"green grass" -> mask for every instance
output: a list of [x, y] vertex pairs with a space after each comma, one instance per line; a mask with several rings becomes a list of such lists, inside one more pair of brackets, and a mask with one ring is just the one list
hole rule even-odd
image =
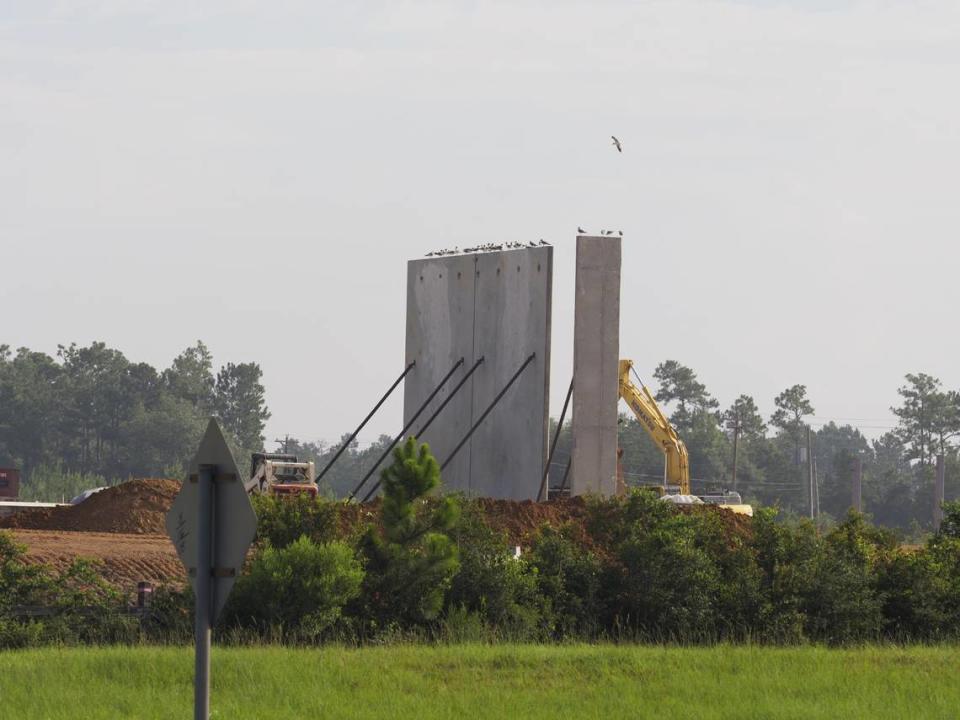
[[[956, 718], [960, 712], [959, 647], [873, 647], [860, 649], [721, 647], [688, 649], [641, 646], [400, 646], [361, 649], [213, 648], [212, 717], [221, 719], [350, 718], [543, 718], [614, 719], [833, 718]], [[0, 653], [0, 715], [6, 720], [189, 718], [192, 711], [192, 649], [138, 647], [47, 649]]]

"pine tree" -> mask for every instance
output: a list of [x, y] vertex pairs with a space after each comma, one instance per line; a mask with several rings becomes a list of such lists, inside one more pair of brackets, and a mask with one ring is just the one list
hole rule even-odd
[[445, 593], [459, 568], [458, 549], [448, 534], [458, 525], [460, 505], [453, 496], [427, 500], [428, 494], [440, 485], [440, 467], [426, 444], [419, 445], [414, 438], [408, 438], [403, 445], [395, 449], [393, 463], [382, 472], [383, 500], [381, 515], [383, 530], [382, 536], [371, 527], [364, 536], [361, 547], [367, 559], [366, 593], [368, 617], [379, 630], [393, 623], [420, 624], [436, 619], [442, 608]]

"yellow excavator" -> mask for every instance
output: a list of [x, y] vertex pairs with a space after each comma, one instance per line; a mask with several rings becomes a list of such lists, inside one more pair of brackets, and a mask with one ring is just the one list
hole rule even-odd
[[639, 388], [630, 380], [634, 361], [622, 358], [619, 362], [619, 395], [626, 401], [640, 424], [665, 455], [665, 470], [663, 487], [664, 499], [683, 504], [715, 504], [741, 514], [752, 516], [753, 512], [751, 505], [743, 504], [738, 493], [725, 493], [721, 495], [696, 497], [691, 494], [690, 481], [689, 456], [685, 445], [660, 409], [651, 392], [638, 378]]

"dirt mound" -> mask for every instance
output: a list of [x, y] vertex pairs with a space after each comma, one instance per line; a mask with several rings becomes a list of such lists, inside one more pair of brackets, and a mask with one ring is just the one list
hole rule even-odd
[[75, 506], [30, 510], [15, 514], [0, 521], [0, 527], [26, 529], [134, 534], [165, 534], [165, 516], [180, 488], [180, 482], [166, 479], [134, 479], [97, 493]]
[[478, 505], [488, 526], [497, 531], [506, 532], [511, 544], [520, 545], [527, 545], [542, 525], [547, 524], [556, 527], [572, 521], [581, 526], [586, 517], [587, 509], [584, 498], [578, 496], [570, 498], [561, 498], [538, 503], [529, 500], [518, 501], [484, 498], [480, 498], [475, 501]]

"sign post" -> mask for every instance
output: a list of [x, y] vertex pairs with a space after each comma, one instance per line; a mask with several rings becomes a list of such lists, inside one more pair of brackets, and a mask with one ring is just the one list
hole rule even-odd
[[191, 466], [189, 474], [166, 517], [167, 530], [187, 571], [195, 596], [195, 720], [209, 720], [210, 649], [212, 628], [239, 574], [248, 549], [255, 536], [257, 519], [229, 448], [216, 421], [211, 419]]

